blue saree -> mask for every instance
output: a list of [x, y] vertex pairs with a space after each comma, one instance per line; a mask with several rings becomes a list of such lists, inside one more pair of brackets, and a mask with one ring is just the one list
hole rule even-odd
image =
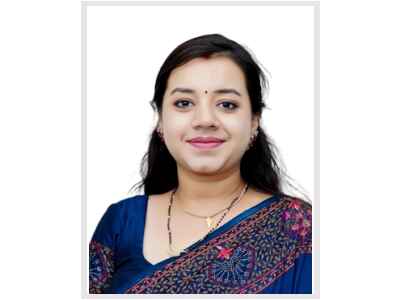
[[148, 196], [138, 195], [110, 205], [102, 217], [96, 228], [89, 245], [89, 293], [114, 294], [236, 294], [312, 294], [312, 246], [311, 205], [297, 198], [275, 195], [244, 211], [211, 233], [204, 239], [190, 246], [187, 252], [177, 257], [171, 257], [154, 265], [147, 261], [143, 255], [143, 238]]

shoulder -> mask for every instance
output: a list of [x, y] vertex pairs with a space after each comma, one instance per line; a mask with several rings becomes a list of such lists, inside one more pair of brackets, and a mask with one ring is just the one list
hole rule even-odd
[[305, 200], [291, 196], [284, 196], [280, 199], [281, 204], [280, 217], [281, 222], [282, 222], [284, 233], [288, 238], [293, 239], [297, 241], [302, 243], [311, 245], [312, 241], [312, 207], [311, 203], [305, 201]]
[[299, 198], [292, 196], [284, 195], [286, 196], [281, 196], [281, 199], [280, 199], [284, 206], [287, 210], [292, 210], [302, 214], [307, 215], [312, 213], [312, 204], [300, 198]]
[[128, 219], [133, 218], [137, 215], [141, 215], [141, 212], [145, 210], [147, 197], [146, 195], [137, 195], [132, 197], [124, 198], [111, 204], [107, 209], [104, 216], [107, 220], [116, 222], [118, 220], [123, 221]]
[[145, 195], [137, 195], [122, 199], [110, 205], [115, 209], [120, 210], [124, 210], [129, 209], [133, 207], [136, 207], [145, 205], [147, 198], [147, 196]]
[[118, 217], [125, 221], [131, 222], [135, 220], [140, 220], [144, 218], [147, 210], [151, 210], [151, 209], [165, 206], [165, 203], [168, 203], [168, 201], [161, 201], [166, 199], [168, 193], [163, 194], [159, 194], [149, 195], [143, 194], [125, 198], [116, 202], [111, 204], [106, 212], [109, 212], [117, 218]]

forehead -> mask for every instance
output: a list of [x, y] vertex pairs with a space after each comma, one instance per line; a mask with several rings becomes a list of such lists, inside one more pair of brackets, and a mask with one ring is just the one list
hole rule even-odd
[[198, 89], [208, 88], [210, 89], [225, 88], [229, 87], [239, 89], [243, 92], [245, 92], [245, 75], [238, 65], [229, 58], [220, 56], [219, 57], [207, 58], [196, 58], [177, 68], [172, 71], [168, 79], [167, 90], [171, 90], [178, 85]]

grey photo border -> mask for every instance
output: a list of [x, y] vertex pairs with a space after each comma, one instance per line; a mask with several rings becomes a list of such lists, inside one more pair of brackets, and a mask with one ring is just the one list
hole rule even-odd
[[[82, 1], [81, 4], [81, 185], [81, 221], [82, 239], [81, 248], [82, 286], [81, 295], [83, 299], [96, 298], [141, 298], [145, 297], [156, 298], [180, 297], [187, 298], [203, 298], [212, 299], [217, 297], [228, 298], [244, 297], [249, 298], [320, 298], [320, 233], [319, 229], [320, 225], [320, 172], [320, 1], [228, 1], [192, 1], [188, 2], [176, 1]], [[266, 294], [258, 295], [254, 294], [238, 295], [233, 294], [225, 295], [218, 294], [200, 295], [192, 295], [176, 294], [172, 295], [156, 294], [144, 294], [136, 295], [112, 294], [97, 295], [88, 293], [88, 271], [86, 267], [88, 263], [87, 250], [87, 161], [87, 49], [86, 45], [87, 37], [87, 8], [90, 6], [310, 6], [314, 8], [314, 188], [313, 211], [313, 293], [309, 295], [303, 294], [299, 295], [291, 294], [278, 294], [270, 295]]]

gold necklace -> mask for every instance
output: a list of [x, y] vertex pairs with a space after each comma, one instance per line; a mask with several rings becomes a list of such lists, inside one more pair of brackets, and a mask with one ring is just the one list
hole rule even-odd
[[[168, 209], [167, 227], [169, 240], [169, 249], [168, 254], [171, 256], [178, 256], [187, 251], [186, 249], [180, 250], [174, 249], [172, 245], [172, 232], [170, 226], [171, 212], [172, 204], [174, 199], [174, 195], [177, 189], [178, 188], [175, 188], [170, 197], [170, 201]], [[228, 207], [223, 210], [226, 210], [225, 212], [214, 227], [210, 229], [207, 233], [202, 239], [206, 238], [209, 234], [217, 228], [230, 210], [237, 202], [239, 202], [248, 188], [248, 184], [247, 183], [241, 191], [240, 195], [234, 198]], [[202, 217], [197, 215], [196, 215], [198, 217]], [[210, 217], [205, 217], [208, 218]]]
[[208, 229], [209, 229], [212, 227], [213, 223], [213, 218], [223, 212], [229, 210], [232, 204], [238, 197], [235, 197], [231, 203], [226, 207], [220, 210], [213, 214], [208, 216], [200, 215], [195, 214], [188, 211], [183, 208], [182, 207], [183, 212], [193, 217], [204, 219], [207, 225]]
[[[204, 219], [205, 219], [208, 228], [209, 230], [212, 226], [213, 222], [213, 218], [219, 214], [227, 210], [231, 206], [229, 205], [228, 207], [224, 208], [221, 210], [209, 216], [205, 216], [197, 215], [188, 211], [187, 211], [184, 209], [182, 209], [185, 213], [193, 217]], [[237, 198], [236, 196], [235, 200]]]

